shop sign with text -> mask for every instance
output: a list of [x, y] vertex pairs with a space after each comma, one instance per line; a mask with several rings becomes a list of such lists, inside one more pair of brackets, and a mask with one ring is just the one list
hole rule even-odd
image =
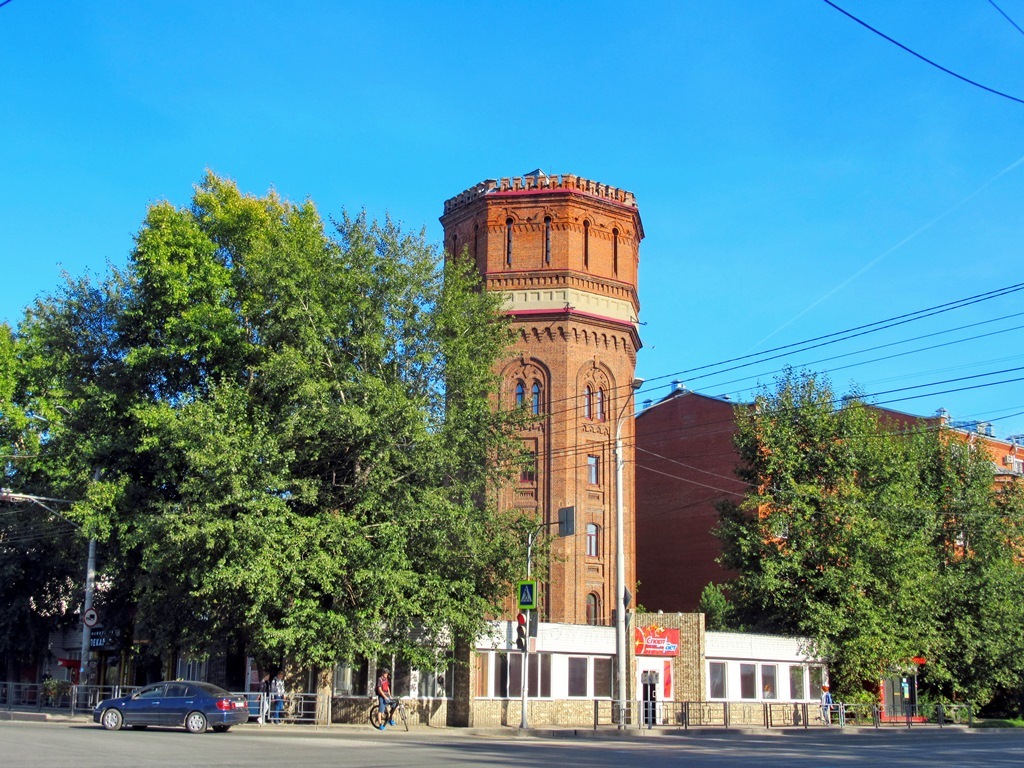
[[635, 655], [640, 656], [677, 656], [679, 652], [679, 629], [657, 626], [648, 626], [646, 627], [636, 627], [634, 633]]

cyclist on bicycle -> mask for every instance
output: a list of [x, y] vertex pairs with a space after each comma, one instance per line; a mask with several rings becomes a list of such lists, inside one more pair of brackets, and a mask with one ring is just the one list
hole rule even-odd
[[375, 692], [378, 698], [381, 723], [379, 730], [385, 730], [385, 719], [389, 725], [395, 726], [395, 722], [393, 718], [395, 710], [398, 705], [398, 701], [392, 697], [391, 692], [389, 670], [386, 668], [382, 668], [376, 684]]

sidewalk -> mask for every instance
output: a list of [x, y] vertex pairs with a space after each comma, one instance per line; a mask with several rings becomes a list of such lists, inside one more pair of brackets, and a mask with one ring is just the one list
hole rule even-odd
[[[965, 725], [914, 724], [910, 729], [902, 725], [884, 725], [877, 729], [870, 725], [817, 727], [810, 728], [794, 727], [765, 728], [756, 726], [673, 728], [662, 726], [650, 729], [633, 727], [621, 730], [613, 726], [602, 726], [596, 730], [591, 727], [541, 727], [522, 729], [515, 727], [462, 728], [458, 727], [414, 726], [408, 734], [439, 736], [461, 736], [491, 738], [513, 738], [626, 740], [734, 735], [780, 737], [837, 735], [854, 736], [869, 736], [873, 734], [916, 734], [925, 735], [939, 731], [979, 733], [987, 729], [972, 729]], [[313, 726], [308, 724], [262, 725], [251, 722], [235, 727], [240, 731], [251, 733], [320, 735], [373, 729], [367, 724], [334, 723], [327, 726]], [[0, 711], [0, 722], [9, 721], [93, 724], [92, 712], [46, 711], [12, 709]], [[404, 728], [393, 731], [404, 735]]]

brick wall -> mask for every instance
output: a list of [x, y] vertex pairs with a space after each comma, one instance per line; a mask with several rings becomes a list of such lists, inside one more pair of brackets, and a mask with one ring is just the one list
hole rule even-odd
[[637, 523], [637, 601], [647, 609], [669, 612], [697, 611], [702, 590], [709, 582], [722, 583], [733, 576], [715, 561], [721, 552], [720, 541], [711, 533], [719, 518], [715, 503], [721, 499], [739, 500], [747, 485], [734, 476], [738, 458], [732, 443], [735, 427], [732, 402], [682, 390], [643, 410], [636, 418]]
[[[557, 523], [559, 508], [576, 507], [576, 536], [555, 540], [547, 571], [535, 574], [541, 581], [541, 617], [550, 622], [586, 623], [588, 598], [597, 600], [596, 622], [610, 626], [614, 604], [616, 532], [613, 446], [617, 415], [624, 412], [623, 548], [627, 556], [626, 583], [635, 592], [634, 487], [632, 452], [631, 386], [639, 346], [637, 280], [642, 223], [632, 194], [575, 176], [536, 176], [482, 182], [447, 201], [443, 218], [446, 251], [473, 258], [488, 290], [502, 292], [518, 339], [510, 356], [501, 366], [502, 389], [498, 407], [514, 407], [517, 383], [522, 382], [528, 404], [535, 382], [542, 389], [542, 414], [521, 436], [537, 457], [536, 472], [499, 491], [500, 505], [534, 512], [539, 523]], [[597, 552], [587, 553], [587, 524], [598, 526]], [[590, 418], [584, 414], [582, 402], [587, 386], [602, 403], [592, 402]], [[597, 461], [597, 482], [590, 482], [588, 462]]]

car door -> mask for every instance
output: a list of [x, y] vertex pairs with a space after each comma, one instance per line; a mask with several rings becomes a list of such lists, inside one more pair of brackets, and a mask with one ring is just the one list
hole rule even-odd
[[168, 726], [179, 726], [183, 724], [186, 714], [192, 707], [194, 697], [192, 687], [183, 682], [168, 683], [164, 698], [161, 705], [161, 724]]
[[140, 689], [127, 701], [122, 711], [124, 722], [130, 725], [154, 725], [160, 723], [160, 710], [167, 684], [159, 683]]

